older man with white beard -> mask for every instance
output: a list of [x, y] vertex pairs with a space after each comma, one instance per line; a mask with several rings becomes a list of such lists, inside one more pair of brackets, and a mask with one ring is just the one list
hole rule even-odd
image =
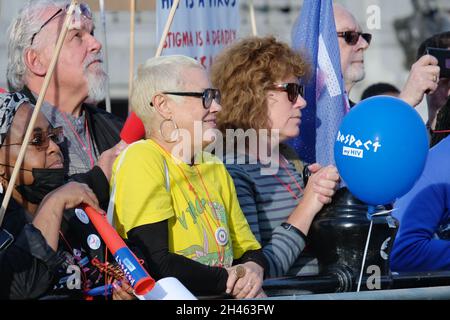
[[[54, 127], [62, 126], [64, 128], [65, 142], [60, 146], [64, 154], [65, 164], [69, 175], [93, 171], [95, 179], [105, 182], [109, 177], [112, 163], [117, 152], [113, 147], [120, 141], [119, 133], [123, 124], [122, 120], [92, 105], [104, 99], [106, 94], [105, 85], [107, 77], [102, 64], [101, 44], [94, 36], [94, 26], [90, 9], [86, 4], [79, 4], [75, 10], [75, 15], [63, 46], [41, 110]], [[41, 89], [51, 61], [58, 36], [62, 27], [70, 1], [54, 0], [34, 0], [27, 3], [12, 22], [9, 32], [7, 80], [11, 91], [20, 91], [28, 96], [34, 104]]]

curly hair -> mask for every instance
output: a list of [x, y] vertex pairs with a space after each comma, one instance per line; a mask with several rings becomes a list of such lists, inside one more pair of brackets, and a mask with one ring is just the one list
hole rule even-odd
[[223, 132], [227, 129], [253, 129], [257, 130], [270, 128], [268, 115], [267, 92], [274, 83], [291, 76], [303, 77], [310, 71], [303, 57], [292, 49], [285, 43], [278, 41], [272, 36], [266, 37], [251, 37], [243, 39], [227, 48], [217, 56], [211, 67], [211, 83], [220, 90], [222, 95], [222, 111], [217, 114], [217, 127]]

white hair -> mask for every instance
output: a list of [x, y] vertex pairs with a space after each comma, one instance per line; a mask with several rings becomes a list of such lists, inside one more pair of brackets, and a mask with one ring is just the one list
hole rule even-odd
[[[138, 68], [137, 74], [133, 82], [133, 88], [131, 98], [131, 108], [142, 121], [149, 136], [153, 117], [156, 109], [150, 105], [155, 94], [165, 91], [181, 91], [185, 89], [186, 84], [189, 80], [182, 74], [189, 68], [195, 68], [204, 69], [202, 65], [194, 59], [186, 56], [178, 55], [171, 55], [152, 58], [148, 60]], [[173, 96], [174, 101], [178, 101], [184, 97]]]
[[27, 72], [27, 68], [24, 60], [26, 52], [30, 47], [38, 48], [41, 43], [37, 38], [31, 46], [31, 39], [34, 33], [38, 32], [42, 25], [45, 21], [44, 14], [47, 9], [52, 7], [59, 8], [63, 8], [71, 2], [67, 0], [29, 0], [19, 12], [18, 16], [11, 22], [8, 31], [9, 35], [8, 40], [8, 55], [7, 76], [8, 86], [11, 91], [18, 91], [22, 90], [25, 84], [25, 77]]

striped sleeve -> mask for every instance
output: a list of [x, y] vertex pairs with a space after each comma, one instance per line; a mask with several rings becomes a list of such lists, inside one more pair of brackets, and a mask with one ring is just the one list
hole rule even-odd
[[237, 165], [231, 165], [226, 167], [228, 171], [233, 180], [241, 209], [242, 209], [252, 232], [256, 236], [257, 241], [261, 243], [261, 235], [259, 227], [258, 219], [258, 215], [257, 208], [255, 200], [255, 195], [253, 186], [253, 182], [248, 174], [242, 169]]
[[258, 210], [255, 182], [249, 174], [241, 165], [227, 165], [227, 168], [234, 182], [238, 198], [241, 208], [245, 215], [252, 231], [257, 239], [263, 246], [263, 252], [268, 261], [269, 267], [268, 273], [269, 277], [280, 277], [286, 275], [288, 271], [294, 264], [305, 247], [306, 239], [293, 230], [286, 230], [281, 226], [275, 227], [264, 242], [261, 238], [262, 223], [260, 217], [263, 213]]
[[278, 226], [273, 231], [271, 239], [263, 246], [263, 251], [269, 263], [269, 277], [280, 277], [286, 275], [288, 271], [294, 263], [296, 261], [306, 245], [305, 238], [298, 234], [292, 230], [285, 230], [282, 226]]

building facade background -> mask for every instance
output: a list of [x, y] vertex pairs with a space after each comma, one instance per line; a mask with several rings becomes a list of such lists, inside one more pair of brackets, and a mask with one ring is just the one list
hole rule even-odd
[[[355, 16], [364, 30], [373, 33], [372, 43], [365, 56], [366, 78], [355, 86], [350, 97], [353, 101], [358, 102], [362, 92], [367, 86], [380, 81], [392, 83], [401, 89], [407, 79], [409, 67], [413, 61], [416, 49], [421, 41], [430, 35], [438, 32], [450, 30], [450, 1], [446, 0], [334, 0], [348, 8]], [[128, 94], [130, 23], [129, 0], [105, 0], [107, 37], [111, 97], [114, 111], [126, 116], [126, 101]], [[291, 43], [291, 28], [300, 11], [303, 0], [253, 0], [255, 11], [258, 34], [263, 35], [271, 34], [284, 41]], [[155, 54], [159, 40], [156, 36], [156, 25], [155, 0], [136, 0], [135, 63], [134, 68]], [[6, 87], [6, 74], [7, 52], [6, 44], [7, 30], [12, 19], [27, 0], [0, 0], [0, 36], [0, 87]], [[249, 0], [240, 0], [241, 23], [238, 37], [243, 37], [251, 34], [249, 7]], [[98, 39], [102, 40], [102, 28], [97, 0], [89, 0], [96, 21]], [[424, 101], [417, 109], [426, 121], [426, 107]]]

